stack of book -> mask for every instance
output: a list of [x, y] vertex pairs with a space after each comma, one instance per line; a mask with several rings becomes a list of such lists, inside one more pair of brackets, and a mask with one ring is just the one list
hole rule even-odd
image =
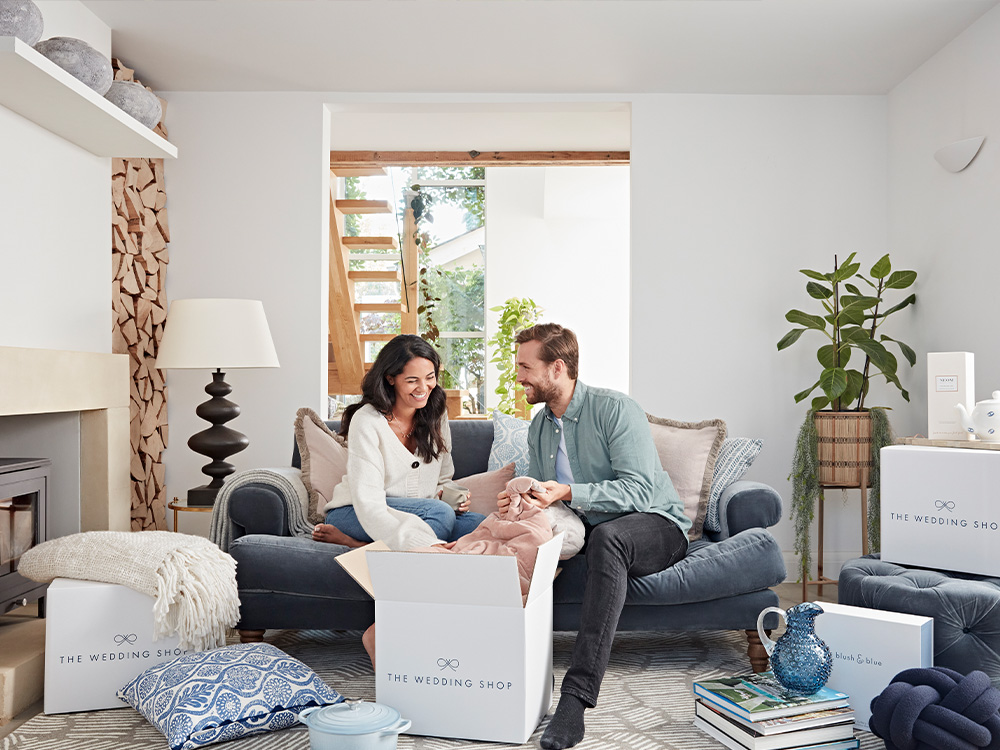
[[695, 682], [695, 726], [733, 750], [853, 750], [860, 746], [853, 733], [854, 712], [850, 706], [847, 694], [825, 688], [812, 695], [800, 696], [790, 693], [769, 673]]

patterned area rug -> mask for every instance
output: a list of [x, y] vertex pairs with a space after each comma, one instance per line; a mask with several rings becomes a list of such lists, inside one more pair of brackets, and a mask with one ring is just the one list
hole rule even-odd
[[[730, 675], [747, 669], [743, 633], [719, 632], [693, 633], [641, 633], [619, 633], [597, 707], [586, 713], [587, 735], [579, 750], [713, 750], [725, 747], [693, 727], [692, 681]], [[130, 707], [125, 709], [35, 717], [4, 738], [0, 746], [4, 750], [165, 750], [165, 738]], [[266, 640], [312, 667], [330, 685], [347, 696], [375, 700], [374, 675], [360, 643], [360, 633], [317, 631], [269, 631]], [[218, 745], [226, 750], [309, 750], [308, 730], [300, 727]], [[398, 740], [401, 750], [509, 749], [512, 745], [402, 735]], [[554, 635], [554, 663], [557, 689], [553, 704], [558, 700], [558, 684], [568, 664], [574, 634], [558, 633]], [[872, 734], [857, 732], [863, 750], [884, 749], [884, 743]], [[527, 745], [535, 748], [548, 720], [544, 720]]]

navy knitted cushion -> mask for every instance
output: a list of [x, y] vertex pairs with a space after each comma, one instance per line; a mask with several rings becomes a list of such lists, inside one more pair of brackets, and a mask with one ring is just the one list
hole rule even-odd
[[992, 687], [989, 677], [982, 671], [972, 671], [967, 676], [946, 667], [908, 669], [897, 674], [886, 688], [870, 702], [872, 714], [869, 724], [871, 731], [884, 740], [887, 750], [972, 750], [976, 748], [1000, 749], [1000, 691]]

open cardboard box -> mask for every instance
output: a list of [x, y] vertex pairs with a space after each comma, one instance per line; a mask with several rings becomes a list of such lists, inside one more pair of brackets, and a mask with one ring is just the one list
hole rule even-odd
[[528, 595], [522, 604], [516, 558], [509, 556], [392, 552], [378, 542], [337, 557], [338, 561], [376, 600], [376, 701], [394, 708], [413, 723], [408, 734], [517, 743], [526, 743], [552, 703], [552, 584], [562, 545], [562, 533], [539, 547]]

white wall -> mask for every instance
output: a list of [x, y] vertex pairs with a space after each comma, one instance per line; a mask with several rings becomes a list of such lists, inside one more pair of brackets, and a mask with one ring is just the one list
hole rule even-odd
[[[171, 225], [170, 262], [167, 277], [168, 300], [193, 297], [236, 297], [262, 300], [280, 363], [279, 369], [230, 370], [226, 379], [234, 387], [229, 399], [241, 406], [242, 414], [226, 425], [248, 436], [250, 447], [228, 459], [239, 471], [255, 467], [288, 466], [291, 457], [293, 419], [299, 406], [319, 408], [325, 400], [326, 301], [329, 146], [325, 136], [327, 112], [316, 97], [291, 94], [171, 93], [169, 132], [183, 156], [164, 165]], [[196, 416], [195, 407], [209, 397], [202, 391], [212, 378], [209, 370], [172, 370], [167, 373], [170, 443], [165, 455], [168, 497], [184, 496], [187, 490], [207, 481], [200, 468], [209, 461], [186, 446], [187, 438], [210, 425]]]
[[[110, 352], [112, 319], [110, 298], [111, 244], [110, 159], [94, 156], [7, 109], [0, 106], [0, 226], [3, 232], [3, 248], [0, 252], [0, 279], [4, 283], [0, 300], [0, 345], [102, 352]], [[43, 39], [58, 35], [83, 39], [104, 53], [110, 53], [110, 29], [78, 2], [39, 2], [44, 24]]]
[[[768, 97], [664, 95], [630, 97], [631, 119], [631, 391], [650, 412], [681, 419], [726, 418], [732, 434], [764, 437], [766, 447], [751, 475], [789, 496], [787, 477], [794, 438], [805, 411], [790, 398], [815, 373], [814, 356], [805, 345], [779, 354], [774, 345], [787, 329], [785, 310], [808, 304], [799, 268], [830, 263], [834, 252], [859, 251], [874, 262], [886, 247], [886, 106], [884, 97]], [[325, 305], [325, 290], [316, 277], [326, 252], [322, 130], [317, 103], [330, 106], [330, 148], [389, 148], [360, 136], [374, 112], [395, 122], [393, 148], [419, 148], [424, 136], [438, 148], [447, 148], [440, 119], [428, 116], [437, 107], [453, 113], [466, 134], [458, 148], [560, 148], [559, 134], [531, 128], [530, 114], [567, 107], [609, 112], [601, 117], [629, 122], [620, 98], [414, 95], [200, 94], [171, 92], [171, 137], [185, 155], [166, 167], [173, 237], [168, 291], [170, 298], [215, 292], [263, 298], [273, 328], [307, 324]], [[316, 329], [275, 335], [282, 370], [239, 373], [233, 398], [246, 412], [234, 425], [250, 436], [251, 448], [233, 459], [239, 468], [286, 463], [289, 455], [292, 414], [299, 405], [320, 406], [322, 341], [327, 330]], [[208, 374], [171, 373], [171, 448], [166, 458], [171, 493], [195, 484], [200, 463], [183, 444], [198, 421], [191, 413]], [[828, 517], [827, 558], [834, 561], [860, 552], [858, 499], [852, 497], [847, 508], [832, 507]], [[576, 111], [566, 148], [629, 148], [629, 143], [602, 143], [579, 125], [585, 119]], [[477, 109], [485, 109], [504, 124], [471, 140]], [[776, 531], [783, 548], [791, 550], [792, 531], [787, 517]], [[592, 276], [567, 295], [594, 295], [597, 285]], [[623, 137], [617, 125], [600, 131], [605, 139]], [[505, 117], [496, 111], [506, 106], [518, 116]], [[281, 246], [291, 254], [278, 260]]]
[[[922, 345], [918, 353], [913, 407], [908, 415], [906, 432], [926, 434], [926, 351], [970, 351], [975, 353], [976, 399], [985, 399], [1000, 386], [1000, 354], [992, 316], [979, 314], [995, 301], [1000, 229], [1000, 97], [997, 86], [1000, 74], [1000, 6], [990, 11], [900, 84], [888, 95], [890, 245], [894, 254], [909, 253], [916, 257], [921, 275], [913, 324]], [[979, 135], [987, 137], [976, 159], [961, 173], [948, 173], [933, 159], [933, 153], [949, 143]]]
[[[580, 377], [586, 382], [623, 391], [629, 390], [629, 167], [500, 167], [487, 169], [487, 250], [486, 305], [488, 310], [513, 296], [532, 298], [544, 311], [541, 321], [559, 323], [573, 329], [580, 339]], [[499, 400], [494, 391], [498, 371], [492, 366], [488, 375], [487, 406], [493, 408]], [[488, 338], [496, 334], [498, 314], [488, 311], [486, 333]]]
[[[0, 105], [0, 279], [0, 346], [110, 352], [112, 319], [110, 293], [111, 242], [110, 159], [92, 155]], [[54, 538], [80, 530], [80, 444], [79, 415], [74, 413], [0, 417], [0, 455], [52, 458], [48, 504], [48, 535]], [[59, 35], [83, 39], [107, 55], [110, 51], [111, 30], [78, 2], [41, 2], [37, 3], [43, 13], [43, 39]]]
[[[793, 529], [788, 519], [789, 471], [796, 433], [808, 407], [794, 404], [792, 396], [819, 378], [815, 353], [822, 342], [805, 334], [796, 346], [779, 353], [775, 344], [792, 326], [783, 319], [787, 309], [810, 307], [801, 268], [832, 269], [833, 255], [856, 251], [873, 264], [886, 250], [886, 114], [884, 97], [702, 96], [648, 96], [633, 101], [632, 184], [632, 394], [653, 414], [689, 421], [720, 417], [727, 421], [730, 436], [763, 437], [764, 447], [749, 476], [773, 485], [786, 500], [786, 513], [775, 534], [784, 550], [792, 550]], [[859, 495], [853, 492], [846, 508], [838, 500], [828, 505], [826, 549], [830, 561], [861, 551]], [[896, 398], [882, 402], [897, 407]]]

